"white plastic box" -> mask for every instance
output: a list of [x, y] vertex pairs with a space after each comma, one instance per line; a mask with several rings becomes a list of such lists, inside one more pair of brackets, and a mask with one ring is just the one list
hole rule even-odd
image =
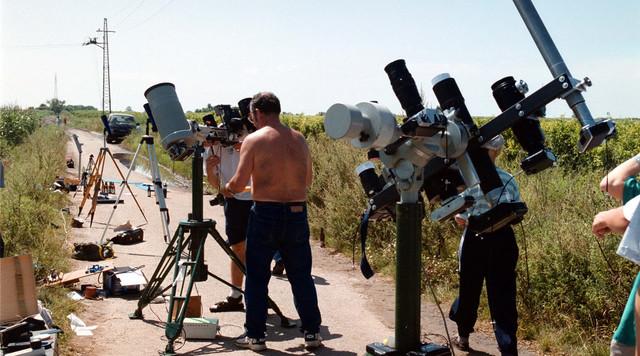
[[185, 332], [185, 339], [215, 339], [217, 335], [219, 328], [219, 320], [214, 318], [185, 318], [183, 324], [183, 328]]

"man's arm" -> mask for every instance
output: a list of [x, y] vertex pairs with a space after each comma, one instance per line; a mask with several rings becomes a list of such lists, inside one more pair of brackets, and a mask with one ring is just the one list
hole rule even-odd
[[244, 190], [248, 183], [254, 167], [254, 156], [255, 136], [249, 135], [244, 141], [240, 149], [240, 157], [238, 166], [234, 175], [225, 186], [222, 193], [225, 195], [230, 194], [230, 195], [244, 191]]
[[312, 160], [308, 146], [306, 142], [303, 137], [303, 141], [306, 152], [307, 167], [306, 168], [306, 187], [308, 190], [311, 186], [313, 180], [312, 161]]
[[600, 189], [618, 200], [622, 200], [625, 180], [629, 177], [634, 176], [640, 173], [640, 154], [622, 163], [605, 176], [600, 183]]
[[210, 185], [216, 189], [221, 190], [221, 186], [219, 176], [219, 170], [218, 165], [220, 162], [220, 158], [213, 153], [206, 159], [206, 167], [207, 179]]
[[609, 210], [598, 213], [594, 218], [592, 225], [592, 232], [599, 237], [603, 237], [607, 233], [614, 233], [623, 234], [629, 224], [629, 220], [624, 217], [623, 206]]

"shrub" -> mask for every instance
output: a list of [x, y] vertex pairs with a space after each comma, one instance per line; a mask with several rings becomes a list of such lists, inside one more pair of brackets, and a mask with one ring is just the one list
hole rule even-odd
[[33, 111], [22, 110], [18, 107], [5, 106], [5, 107], [0, 108], [0, 157], [6, 156], [8, 149], [11, 147], [19, 144], [39, 126], [39, 122], [38, 118]]
[[6, 188], [0, 190], [0, 228], [3, 232], [7, 255], [31, 254], [35, 263], [37, 277], [43, 277], [50, 269], [63, 270], [67, 267], [68, 248], [65, 244], [65, 236], [61, 226], [66, 223], [60, 210], [67, 203], [66, 197], [49, 189], [56, 176], [64, 173], [66, 137], [62, 131], [53, 127], [43, 127], [27, 138], [24, 143], [15, 147], [8, 152], [5, 176]]

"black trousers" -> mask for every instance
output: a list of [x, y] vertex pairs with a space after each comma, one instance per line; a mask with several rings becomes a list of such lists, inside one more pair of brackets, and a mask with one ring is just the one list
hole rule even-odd
[[517, 326], [516, 285], [516, 265], [518, 257], [518, 249], [513, 230], [508, 226], [494, 232], [481, 235], [476, 235], [468, 229], [465, 231], [459, 255], [460, 263], [459, 273], [460, 277], [459, 295], [452, 305], [449, 316], [458, 325], [458, 332], [460, 336], [467, 336], [474, 331], [483, 283], [486, 279], [487, 296], [495, 334], [502, 355], [517, 355], [517, 340], [516, 336]]

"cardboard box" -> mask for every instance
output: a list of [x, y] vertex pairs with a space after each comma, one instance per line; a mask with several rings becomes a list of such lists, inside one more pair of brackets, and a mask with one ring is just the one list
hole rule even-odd
[[[202, 311], [201, 296], [196, 295], [190, 297], [185, 314], [185, 318], [198, 318], [202, 316]], [[175, 305], [172, 314], [172, 318], [174, 321], [182, 304], [182, 300], [175, 300]]]
[[0, 324], [20, 320], [28, 316], [38, 313], [35, 278], [33, 268], [32, 259], [30, 255], [19, 256], [0, 258], [0, 299]]

